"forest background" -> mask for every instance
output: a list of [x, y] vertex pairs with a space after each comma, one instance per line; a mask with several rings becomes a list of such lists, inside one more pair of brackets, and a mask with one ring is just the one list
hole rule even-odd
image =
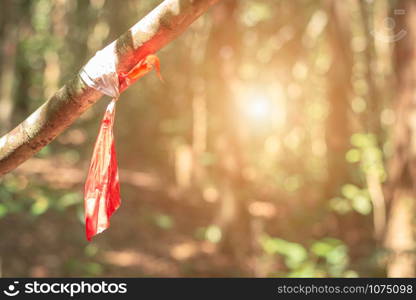
[[[83, 186], [99, 123], [109, 99], [103, 99], [84, 114], [58, 138], [21, 166], [0, 178], [0, 276], [258, 276], [361, 277], [416, 276], [415, 200], [416, 158], [416, 2], [409, 0], [391, 1], [333, 0], [223, 0], [198, 19], [185, 33], [158, 53], [164, 83], [151, 73], [123, 93], [118, 104], [115, 131], [120, 171], [122, 205], [112, 218], [112, 227], [89, 243], [84, 239]], [[0, 5], [0, 135], [7, 133], [50, 97], [100, 49], [116, 38], [161, 2], [155, 0], [91, 1], [3, 0]]]

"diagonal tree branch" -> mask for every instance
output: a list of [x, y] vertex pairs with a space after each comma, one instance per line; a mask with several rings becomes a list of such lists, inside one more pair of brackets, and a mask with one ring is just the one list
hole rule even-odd
[[[20, 164], [32, 156], [51, 141], [78, 118], [81, 114], [101, 98], [102, 94], [84, 83], [78, 73], [53, 96], [13, 130], [0, 138], [0, 176], [14, 169]], [[106, 50], [114, 54], [117, 72], [129, 72], [137, 63], [148, 55], [157, 51], [181, 34], [188, 26], [218, 0], [165, 0], [145, 17], [137, 23], [116, 40], [107, 46]]]

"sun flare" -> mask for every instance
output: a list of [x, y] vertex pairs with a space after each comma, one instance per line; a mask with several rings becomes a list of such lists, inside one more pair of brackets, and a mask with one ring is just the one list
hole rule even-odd
[[282, 127], [285, 121], [286, 114], [285, 103], [285, 98], [280, 88], [278, 87], [274, 87], [272, 88], [257, 88], [243, 94], [238, 102], [243, 123], [249, 123], [253, 126], [262, 125], [267, 125], [272, 131]]

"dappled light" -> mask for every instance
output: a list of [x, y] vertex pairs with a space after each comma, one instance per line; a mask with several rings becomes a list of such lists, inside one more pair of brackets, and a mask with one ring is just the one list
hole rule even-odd
[[[221, 1], [200, 17], [172, 43], [176, 23], [161, 23], [162, 31], [141, 51], [130, 48], [147, 34], [140, 32], [143, 25], [127, 30], [162, 1], [110, 0], [71, 1], [7, 1], [0, 14], [0, 134], [11, 133], [0, 139], [0, 149], [36, 132], [39, 119], [55, 131], [57, 125], [48, 121], [59, 105], [72, 104], [69, 114], [75, 122], [51, 142], [46, 138], [22, 145], [37, 154], [0, 178], [0, 276], [117, 277], [141, 276], [183, 277], [357, 277], [416, 277], [415, 200], [416, 115], [414, 111], [416, 48], [416, 3], [410, 0], [394, 1], [233, 0]], [[123, 61], [114, 72], [121, 85], [114, 124], [114, 138], [118, 162], [121, 204], [111, 217], [111, 225], [90, 242], [85, 241], [84, 187], [100, 121], [110, 100], [107, 96], [93, 106], [99, 93], [91, 89], [67, 86], [42, 110], [25, 119], [63, 86], [70, 79], [101, 49], [127, 31], [122, 40], [117, 41], [117, 55], [109, 51], [111, 59]], [[98, 180], [90, 188], [91, 199], [105, 184]], [[144, 54], [139, 64], [131, 66], [137, 57]], [[24, 120], [25, 127], [10, 131]]]

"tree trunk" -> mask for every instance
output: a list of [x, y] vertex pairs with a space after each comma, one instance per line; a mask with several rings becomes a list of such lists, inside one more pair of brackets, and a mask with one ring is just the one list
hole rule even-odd
[[209, 79], [214, 88], [209, 96], [210, 115], [218, 116], [217, 123], [219, 132], [214, 143], [216, 155], [219, 159], [216, 177], [219, 182], [220, 200], [217, 218], [214, 222], [222, 229], [221, 250], [241, 266], [247, 265], [247, 258], [251, 248], [250, 241], [250, 220], [247, 208], [247, 200], [244, 195], [247, 189], [242, 174], [245, 164], [242, 152], [243, 148], [240, 136], [232, 87], [233, 81], [237, 74], [237, 68], [239, 64], [240, 35], [238, 31], [237, 14], [239, 1], [231, 0], [222, 3], [213, 10], [213, 25], [208, 46], [207, 55], [212, 59], [211, 70]]
[[379, 94], [375, 78], [375, 60], [377, 59], [374, 39], [374, 35], [372, 33], [373, 29], [371, 25], [374, 21], [373, 16], [370, 12], [372, 8], [374, 11], [374, 4], [364, 0], [360, 0], [360, 9], [367, 46], [366, 46], [364, 51], [365, 61], [365, 78], [368, 86], [367, 101], [368, 108], [365, 117], [366, 129], [371, 133], [376, 134], [378, 138], [381, 138], [381, 134], [380, 113], [383, 102]]
[[14, 76], [15, 78], [16, 64], [15, 60], [17, 44], [17, 29], [15, 25], [17, 21], [16, 18], [16, 5], [11, 1], [4, 1], [3, 8], [1, 13], [2, 21], [0, 25], [2, 29], [0, 33], [0, 39], [2, 42], [0, 45], [0, 121], [0, 134], [4, 134], [11, 129], [11, 119], [13, 108]]
[[394, 43], [394, 58], [397, 90], [395, 102], [396, 120], [393, 130], [394, 150], [389, 167], [389, 216], [385, 241], [385, 245], [390, 252], [387, 268], [387, 276], [392, 277], [416, 277], [415, 235], [413, 222], [415, 214], [416, 152], [416, 108], [415, 104], [416, 84], [416, 2], [411, 0], [397, 1], [395, 9], [403, 9], [406, 14], [394, 14], [396, 24], [395, 31], [405, 30], [407, 35]]
[[329, 108], [328, 117], [326, 123], [326, 138], [328, 158], [328, 179], [326, 191], [326, 199], [336, 196], [339, 192], [340, 186], [348, 180], [348, 171], [345, 159], [345, 155], [349, 147], [350, 130], [348, 124], [349, 101], [351, 93], [351, 76], [352, 60], [350, 48], [351, 35], [349, 28], [349, 17], [348, 12], [343, 1], [329, 1], [327, 4], [329, 18], [328, 19], [327, 31], [332, 60], [331, 66], [327, 75], [327, 93]]

